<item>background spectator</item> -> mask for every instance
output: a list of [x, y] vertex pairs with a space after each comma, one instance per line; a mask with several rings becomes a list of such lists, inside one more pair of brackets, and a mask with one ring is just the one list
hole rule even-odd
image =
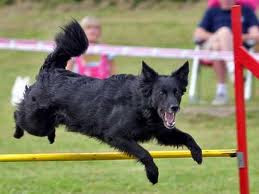
[[[113, 74], [115, 70], [112, 56], [104, 54], [102, 55], [94, 55], [84, 54], [79, 57], [73, 59], [69, 61], [67, 65], [67, 69], [73, 71], [82, 75], [84, 75], [101, 79], [104, 79], [108, 77], [112, 74]], [[81, 20], [81, 25], [85, 32], [88, 38], [90, 44], [96, 44], [100, 42], [101, 35], [102, 31], [101, 30], [101, 26], [100, 22], [97, 18], [93, 17], [86, 17]]]
[[[205, 42], [203, 46], [204, 49], [221, 51], [227, 51], [232, 50], [232, 43], [231, 20], [231, 7], [236, 3], [235, 0], [219, 0], [219, 6], [215, 6], [208, 8], [203, 17], [198, 27], [195, 31], [194, 35], [195, 39], [204, 40]], [[212, 61], [213, 68], [216, 74], [217, 82], [216, 95], [212, 103], [214, 105], [222, 105], [228, 103], [228, 97], [226, 83], [226, 71], [225, 62], [220, 60]], [[258, 41], [259, 37], [258, 22], [256, 16], [254, 12], [251, 8], [246, 6], [242, 6], [242, 13], [243, 19], [242, 23], [243, 27], [243, 41], [246, 41], [250, 39], [253, 39]]]
[[[257, 10], [256, 9], [259, 4], [259, 0], [238, 0], [235, 2], [243, 5], [245, 5], [250, 6], [253, 10]], [[220, 6], [220, 2], [219, 1], [221, 0], [209, 0], [208, 2], [208, 6], [211, 7], [216, 6]]]

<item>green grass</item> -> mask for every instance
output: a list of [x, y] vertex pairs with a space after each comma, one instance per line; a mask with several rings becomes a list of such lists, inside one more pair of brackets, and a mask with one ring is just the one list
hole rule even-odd
[[[0, 163], [0, 193], [31, 193], [119, 193], [180, 193], [196, 194], [207, 193], [238, 193], [238, 178], [237, 163], [235, 159], [221, 158], [206, 158], [200, 167], [190, 159], [166, 159], [156, 160], [160, 172], [159, 183], [153, 187], [146, 179], [143, 166], [133, 161], [49, 162], [21, 163]], [[122, 8], [107, 7], [89, 8], [85, 5], [79, 7], [73, 4], [70, 9], [68, 4], [54, 9], [43, 7], [37, 4], [19, 7], [15, 6], [0, 8], [0, 21], [1, 25], [0, 36], [6, 37], [29, 38], [48, 40], [53, 39], [53, 35], [58, 31], [58, 27], [69, 21], [71, 17], [79, 19], [86, 14], [99, 16], [103, 24], [103, 41], [112, 44], [142, 45], [149, 46], [187, 48], [192, 48], [192, 32], [205, 7], [201, 4], [179, 4], [164, 3], [149, 9], [141, 9], [129, 10]], [[0, 57], [0, 147], [0, 153], [76, 152], [90, 152], [113, 151], [106, 145], [81, 135], [66, 132], [63, 128], [58, 129], [56, 143], [49, 146], [47, 139], [26, 135], [21, 140], [17, 140], [12, 137], [14, 124], [12, 116], [14, 111], [9, 102], [12, 85], [17, 75], [28, 75], [33, 78], [36, 74], [46, 54], [42, 53], [7, 51], [0, 50]], [[234, 115], [223, 117], [214, 117], [204, 114], [179, 113], [177, 120], [178, 126], [193, 135], [203, 149], [235, 148], [236, 144], [235, 137], [235, 119]], [[258, 153], [259, 145], [258, 137], [259, 131], [259, 110], [249, 110], [258, 106], [259, 91], [256, 87], [256, 97], [247, 104], [248, 109], [247, 122], [248, 127], [250, 178], [251, 193], [258, 193], [259, 175]], [[205, 102], [200, 108], [207, 107], [214, 96], [215, 82], [213, 71], [205, 69], [202, 73], [202, 97]], [[118, 73], [128, 73], [139, 74], [142, 58], [135, 58], [117, 57]], [[143, 58], [160, 73], [169, 73], [184, 62], [181, 60]], [[154, 142], [142, 145], [150, 150], [167, 150], [175, 148], [157, 146]], [[190, 106], [186, 95], [183, 100], [182, 110], [186, 109]], [[229, 84], [231, 96], [233, 106], [233, 94], [232, 84]]]

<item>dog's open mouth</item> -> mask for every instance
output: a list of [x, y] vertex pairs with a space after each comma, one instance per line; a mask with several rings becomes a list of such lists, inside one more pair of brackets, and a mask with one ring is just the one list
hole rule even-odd
[[175, 122], [176, 124], [175, 120], [176, 112], [169, 112], [165, 111], [164, 113], [164, 111], [160, 111], [160, 114], [163, 121], [165, 127], [169, 129], [171, 129], [175, 127]]

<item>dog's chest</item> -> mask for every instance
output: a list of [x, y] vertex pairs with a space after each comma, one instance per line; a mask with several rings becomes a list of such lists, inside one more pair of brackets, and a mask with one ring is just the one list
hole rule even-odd
[[151, 138], [152, 140], [153, 134], [149, 132], [145, 129], [142, 128], [142, 129], [136, 132], [134, 136], [134, 140], [140, 142], [145, 142], [150, 140]]
[[144, 118], [140, 124], [139, 122], [139, 125], [135, 131], [135, 140], [143, 142], [148, 141], [153, 138], [159, 129], [161, 129], [162, 122], [159, 120], [145, 119]]

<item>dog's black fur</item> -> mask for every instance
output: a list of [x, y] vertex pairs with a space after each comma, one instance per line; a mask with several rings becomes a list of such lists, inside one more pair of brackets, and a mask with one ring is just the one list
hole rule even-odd
[[55, 138], [55, 128], [61, 124], [66, 125], [69, 131], [76, 132], [96, 138], [123, 152], [135, 157], [145, 166], [148, 179], [154, 184], [158, 182], [158, 169], [148, 151], [142, 147], [136, 142], [144, 142], [154, 138], [162, 145], [177, 146], [185, 145], [191, 152], [193, 158], [198, 164], [202, 164], [202, 153], [200, 148], [190, 135], [181, 131], [175, 127], [175, 114], [179, 109], [182, 96], [186, 90], [188, 82], [188, 77], [189, 67], [187, 62], [175, 72], [168, 76], [160, 75], [143, 62], [141, 75], [137, 76], [124, 74], [111, 76], [109, 79], [101, 80], [79, 75], [65, 70], [66, 63], [71, 57], [78, 56], [85, 52], [88, 46], [88, 41], [83, 30], [77, 22], [73, 21], [63, 29], [63, 33], [58, 34], [56, 38], [56, 48], [46, 59], [40, 70], [35, 83], [26, 89], [23, 101], [19, 104], [17, 109], [14, 114], [16, 125], [16, 129], [14, 135], [15, 138], [22, 138], [25, 129], [28, 133], [37, 136], [47, 136], [50, 142], [53, 143]]

